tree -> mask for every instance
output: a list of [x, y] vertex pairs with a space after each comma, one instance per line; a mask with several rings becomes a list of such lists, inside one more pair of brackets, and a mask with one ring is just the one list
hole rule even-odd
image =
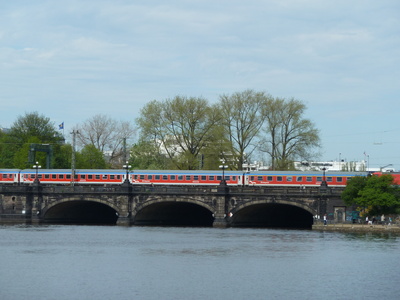
[[244, 162], [249, 155], [255, 150], [257, 146], [254, 142], [264, 121], [264, 117], [261, 113], [263, 104], [269, 96], [262, 92], [256, 92], [252, 90], [246, 90], [242, 92], [237, 92], [231, 95], [221, 95], [219, 104], [222, 116], [222, 122], [226, 137], [228, 138], [230, 143], [229, 148], [229, 153], [225, 153], [227, 161], [231, 161], [233, 168], [241, 170]]
[[[31, 150], [30, 146], [32, 143], [41, 144], [48, 144], [54, 148], [59, 147], [64, 141], [63, 137], [56, 129], [54, 123], [50, 121], [50, 119], [36, 112], [27, 113], [23, 116], [19, 116], [10, 129], [9, 133], [5, 134], [2, 138], [1, 154], [1, 158], [0, 162], [3, 167], [14, 168], [23, 168], [32, 167], [30, 162], [28, 160], [29, 151]], [[35, 160], [39, 161], [41, 165], [45, 166], [45, 157], [44, 153], [37, 153]]]
[[104, 169], [108, 168], [108, 166], [105, 160], [102, 152], [93, 145], [89, 144], [84, 147], [80, 152], [76, 153], [76, 168], [79, 169]]
[[147, 104], [141, 111], [141, 116], [137, 119], [137, 123], [141, 131], [141, 139], [145, 141], [151, 142], [154, 146], [160, 148], [159, 152], [168, 156], [177, 169], [197, 169], [201, 166], [199, 157], [215, 138], [213, 135], [213, 128], [220, 121], [220, 115], [217, 108], [209, 105], [207, 100], [203, 98], [176, 96], [175, 98], [166, 100], [161, 102], [155, 100]]
[[269, 98], [264, 103], [262, 113], [266, 121], [264, 132], [268, 135], [264, 139], [264, 151], [268, 153], [271, 159], [271, 168], [283, 170], [291, 168], [293, 161], [297, 159], [306, 160], [313, 156], [312, 149], [319, 147], [319, 133], [311, 121], [303, 117], [306, 107], [301, 101], [293, 99], [287, 100], [280, 98]]
[[130, 157], [129, 162], [133, 169], [140, 169], [144, 170], [149, 169], [153, 170], [162, 169], [166, 169], [168, 165], [167, 157], [161, 153], [159, 148], [155, 144], [150, 141], [141, 140], [137, 143], [133, 145], [130, 151]]
[[17, 120], [13, 124], [10, 130], [9, 134], [16, 142], [20, 143], [24, 143], [29, 139], [33, 137], [37, 137], [42, 143], [48, 143], [59, 142], [63, 141], [63, 136], [54, 128], [56, 128], [53, 122], [50, 121], [50, 118], [41, 115], [37, 112], [33, 112], [31, 113], [27, 113], [23, 116], [19, 116]]
[[121, 164], [125, 163], [126, 159], [124, 145], [128, 139], [132, 137], [135, 132], [129, 122], [117, 121], [110, 118], [104, 115], [96, 115], [90, 119], [89, 119], [82, 124], [77, 126], [74, 130], [79, 133], [76, 136], [78, 145], [82, 147], [92, 145], [102, 153], [104, 154], [108, 153], [110, 164], [115, 167], [121, 167]]
[[387, 174], [380, 176], [356, 177], [350, 180], [347, 185], [341, 196], [346, 205], [355, 205], [361, 210], [367, 210], [369, 214], [374, 215], [396, 213], [398, 213], [400, 208], [400, 200], [399, 187], [394, 182], [393, 176]]

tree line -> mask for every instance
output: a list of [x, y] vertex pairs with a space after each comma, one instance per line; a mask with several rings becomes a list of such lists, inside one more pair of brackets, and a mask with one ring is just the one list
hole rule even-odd
[[143, 169], [151, 168], [156, 169], [218, 169], [222, 159], [230, 169], [241, 170], [244, 163], [250, 163], [254, 157], [263, 157], [270, 162], [271, 169], [278, 170], [287, 170], [293, 168], [293, 162], [297, 159], [308, 160], [316, 155], [315, 150], [319, 148], [319, 133], [312, 122], [304, 117], [306, 106], [301, 101], [294, 99], [275, 98], [268, 94], [251, 90], [246, 90], [228, 95], [221, 95], [217, 103], [211, 104], [205, 99], [201, 97], [187, 97], [179, 96], [161, 101], [153, 100], [143, 107], [139, 117], [136, 121], [140, 132], [139, 140], [132, 149], [132, 162], [134, 166]]
[[73, 128], [76, 145], [66, 142], [61, 132], [49, 118], [34, 111], [18, 117], [8, 132], [0, 132], [0, 168], [30, 168], [33, 160], [43, 165], [49, 152], [33, 151], [32, 144], [48, 144], [51, 148], [53, 168], [70, 168], [73, 149], [75, 146], [76, 168], [119, 168], [128, 160], [133, 169], [218, 169], [222, 159], [229, 169], [242, 169], [243, 164], [252, 162], [255, 158], [267, 161], [273, 170], [285, 170], [292, 169], [294, 160], [308, 160], [316, 156], [320, 140], [318, 131], [313, 123], [304, 116], [306, 109], [305, 104], [299, 100], [273, 97], [267, 93], [251, 90], [221, 95], [217, 103], [211, 104], [206, 98], [179, 96], [163, 100], [154, 100], [148, 103], [140, 110], [139, 117], [131, 123], [114, 120], [104, 115], [96, 115]]

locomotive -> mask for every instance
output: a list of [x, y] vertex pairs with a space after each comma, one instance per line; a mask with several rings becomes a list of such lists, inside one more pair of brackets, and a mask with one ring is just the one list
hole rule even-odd
[[[125, 181], [127, 176], [130, 184], [135, 185], [219, 185], [224, 178], [227, 185], [234, 186], [291, 186], [296, 187], [319, 186], [324, 180], [329, 186], [336, 187], [344, 187], [350, 179], [355, 176], [368, 176], [369, 172], [306, 171], [224, 171], [222, 175], [221, 171], [193, 170], [133, 170], [129, 171], [123, 170], [111, 170], [77, 169], [73, 172], [69, 169], [0, 169], [0, 184], [32, 184], [36, 178], [43, 184], [66, 185], [70, 184], [79, 185], [116, 185], [121, 184]], [[396, 183], [400, 183], [400, 173], [389, 173], [394, 176]], [[382, 174], [378, 172], [378, 176]]]

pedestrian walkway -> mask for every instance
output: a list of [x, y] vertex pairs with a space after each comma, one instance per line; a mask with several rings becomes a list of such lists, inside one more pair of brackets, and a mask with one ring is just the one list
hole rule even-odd
[[334, 231], [357, 232], [388, 232], [399, 233], [400, 235], [400, 226], [396, 224], [392, 225], [382, 225], [378, 224], [376, 225], [358, 224], [338, 223], [334, 224], [330, 224], [324, 225], [323, 223], [319, 223], [312, 226], [313, 231], [314, 230], [323, 231]]

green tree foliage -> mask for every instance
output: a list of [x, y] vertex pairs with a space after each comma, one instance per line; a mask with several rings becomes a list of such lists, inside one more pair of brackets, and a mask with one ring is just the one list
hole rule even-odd
[[99, 150], [93, 145], [86, 145], [81, 151], [76, 153], [76, 168], [79, 169], [105, 169], [109, 167], [106, 162], [104, 158], [103, 153]]
[[143, 170], [148, 169], [152, 170], [163, 169], [167, 169], [169, 161], [166, 156], [160, 153], [159, 148], [153, 142], [149, 141], [142, 140], [132, 146], [130, 153], [130, 158], [129, 162], [133, 169], [141, 169]]
[[[55, 125], [50, 120], [50, 119], [36, 112], [27, 113], [23, 116], [19, 116], [12, 126], [10, 130], [7, 134], [3, 134], [1, 138], [2, 143], [0, 148], [1, 154], [0, 163], [2, 167], [11, 168], [31, 168], [30, 164], [28, 161], [28, 157], [31, 143], [48, 144], [55, 148], [63, 143], [64, 140], [61, 134], [55, 129]], [[45, 157], [44, 153], [37, 153], [35, 160], [39, 162], [41, 165], [45, 166]]]
[[355, 205], [361, 210], [368, 209], [368, 213], [372, 215], [398, 213], [400, 206], [400, 197], [398, 185], [394, 184], [393, 176], [386, 174], [381, 176], [356, 177], [350, 180], [341, 196], [344, 202], [348, 205]]
[[15, 168], [14, 163], [14, 157], [16, 149], [15, 145], [11, 138], [7, 133], [0, 131], [0, 168]]
[[23, 116], [19, 116], [12, 126], [10, 130], [10, 135], [16, 142], [23, 143], [28, 141], [31, 137], [36, 137], [43, 143], [48, 143], [59, 142], [63, 140], [61, 135], [55, 128], [54, 123], [50, 121], [50, 118], [41, 115], [37, 112], [33, 112], [31, 113], [27, 113]]
[[229, 147], [230, 145], [229, 153], [225, 153], [225, 160], [229, 163], [231, 168], [241, 170], [246, 156], [249, 156], [255, 150], [257, 146], [254, 142], [264, 121], [264, 117], [261, 113], [262, 111], [263, 103], [267, 100], [269, 96], [262, 92], [256, 92], [252, 90], [246, 90], [242, 92], [238, 92], [231, 95], [221, 95], [219, 104], [222, 116], [222, 124], [225, 131], [224, 137], [230, 141]]
[[271, 159], [271, 168], [275, 170], [285, 170], [293, 168], [293, 163], [296, 159], [303, 160], [309, 160], [313, 154], [312, 149], [319, 147], [319, 134], [313, 123], [309, 120], [304, 118], [304, 114], [306, 107], [301, 101], [293, 99], [288, 100], [280, 98], [269, 98], [264, 104], [262, 113], [266, 120], [264, 128], [266, 135], [264, 138], [264, 151], [268, 153]]
[[219, 110], [209, 105], [206, 99], [201, 98], [176, 96], [175, 98], [162, 101], [153, 101], [147, 104], [141, 111], [141, 116], [136, 120], [141, 130], [141, 140], [150, 142], [161, 150], [158, 152], [166, 154], [177, 169], [199, 169], [201, 160], [198, 158], [205, 153], [205, 149], [217, 138], [212, 134], [215, 133], [214, 128], [218, 123], [220, 119]]

